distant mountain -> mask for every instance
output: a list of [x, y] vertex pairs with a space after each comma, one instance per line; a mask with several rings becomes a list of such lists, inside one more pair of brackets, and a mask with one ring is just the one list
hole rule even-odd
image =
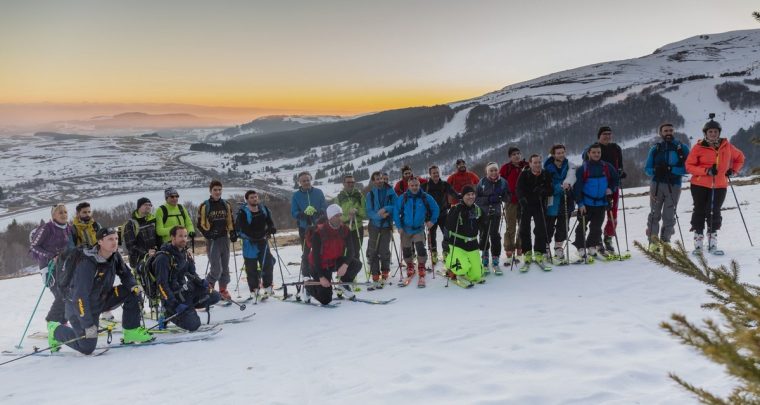
[[53, 140], [61, 141], [62, 140], [81, 140], [93, 138], [91, 136], [78, 134], [68, 134], [53, 132], [35, 132], [34, 136], [43, 138], [47, 138]]
[[[657, 127], [664, 122], [671, 122], [682, 139], [689, 138], [691, 143], [702, 137], [701, 128], [710, 112], [715, 112], [724, 129], [722, 133], [738, 145], [751, 145], [749, 140], [757, 136], [760, 99], [760, 29], [697, 36], [661, 47], [649, 55], [633, 59], [596, 64], [552, 74], [509, 86], [482, 96], [441, 106], [412, 108], [378, 113], [340, 122], [253, 137], [240, 137], [224, 143], [221, 150], [228, 153], [244, 152], [255, 157], [253, 166], [238, 165], [237, 170], [254, 170], [261, 164], [275, 169], [282, 180], [291, 181], [295, 172], [306, 168], [316, 172], [320, 182], [339, 182], [341, 172], [386, 170], [395, 178], [402, 164], [410, 164], [417, 173], [425, 173], [431, 164], [438, 164], [444, 173], [452, 170], [456, 159], [462, 157], [472, 164], [490, 161], [505, 162], [508, 145], [518, 145], [526, 155], [533, 153], [546, 155], [552, 144], [563, 143], [574, 160], [587, 145], [597, 140], [597, 129], [604, 124], [613, 127], [614, 140], [624, 148], [626, 171], [629, 185], [646, 182], [642, 168], [648, 148], [657, 138]], [[757, 160], [748, 162], [748, 167], [760, 165]], [[749, 153], [754, 160], [757, 153]]]
[[289, 131], [327, 123], [331, 123], [341, 121], [348, 118], [333, 115], [323, 116], [317, 115], [313, 116], [307, 115], [272, 115], [258, 118], [250, 122], [232, 127], [207, 135], [204, 142], [221, 142], [233, 139], [237, 137], [254, 137], [271, 133]]
[[128, 112], [110, 116], [96, 116], [86, 120], [57, 121], [44, 126], [55, 131], [75, 132], [89, 134], [110, 134], [143, 132], [147, 130], [153, 130], [187, 128], [211, 128], [223, 126], [222, 120], [210, 117], [200, 117], [195, 115], [183, 113], [157, 114], [151, 114], [140, 112]]

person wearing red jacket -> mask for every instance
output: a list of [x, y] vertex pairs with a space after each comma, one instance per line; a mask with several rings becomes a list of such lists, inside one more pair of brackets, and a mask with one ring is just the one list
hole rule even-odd
[[[410, 166], [405, 164], [401, 169], [402, 174], [402, 178], [395, 183], [394, 190], [397, 196], [402, 195], [408, 188], [408, 183], [411, 178], [415, 177]], [[417, 178], [420, 180], [420, 184], [425, 184], [428, 180], [421, 178]]]
[[506, 229], [503, 243], [508, 262], [512, 262], [511, 261], [516, 249], [516, 256], [522, 255], [522, 251], [516, 229], [517, 223], [521, 215], [520, 211], [520, 207], [516, 191], [517, 184], [520, 173], [529, 165], [523, 158], [519, 148], [512, 146], [508, 150], [509, 161], [500, 167], [500, 176], [506, 180], [511, 198], [506, 204], [504, 217], [506, 224]]
[[692, 175], [690, 188], [694, 205], [691, 221], [691, 229], [694, 233], [694, 253], [702, 253], [705, 223], [707, 223], [708, 239], [708, 251], [715, 254], [723, 254], [717, 247], [717, 231], [720, 230], [722, 221], [721, 208], [727, 193], [728, 177], [740, 171], [744, 163], [745, 157], [741, 150], [730, 144], [728, 139], [719, 137], [722, 129], [719, 123], [711, 119], [703, 127], [704, 138], [694, 145], [685, 162], [687, 172]]
[[[457, 194], [461, 195], [463, 188], [468, 185], [476, 188], [480, 180], [476, 174], [467, 170], [466, 162], [462, 159], [458, 159], [456, 162], [456, 171], [447, 178], [446, 182], [450, 184], [453, 189]], [[455, 196], [449, 195], [449, 205], [453, 207], [460, 202]]]

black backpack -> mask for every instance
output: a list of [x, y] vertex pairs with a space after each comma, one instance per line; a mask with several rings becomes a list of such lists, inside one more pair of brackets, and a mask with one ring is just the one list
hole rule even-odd
[[186, 214], [186, 212], [182, 204], [177, 204], [180, 214], [176, 214], [170, 215], [168, 213], [168, 209], [164, 204], [159, 207], [162, 212], [162, 217], [164, 225], [168, 219], [169, 216], [181, 218], [180, 223], [182, 225], [186, 227], [188, 225], [184, 223], [184, 219]]
[[54, 261], [49, 265], [48, 272], [53, 271], [48, 276], [48, 280], [47, 284], [50, 289], [65, 295], [68, 293], [76, 268], [81, 261], [86, 259], [83, 251], [83, 247], [69, 247], [60, 253]]
[[160, 291], [157, 282], [157, 275], [155, 269], [155, 265], [157, 258], [161, 255], [167, 255], [169, 259], [169, 266], [170, 272], [174, 271], [176, 267], [176, 262], [172, 254], [162, 250], [158, 250], [153, 256], [147, 257], [139, 262], [134, 271], [136, 280], [142, 287], [145, 295], [148, 299], [149, 305], [152, 309], [157, 309], [161, 301]]

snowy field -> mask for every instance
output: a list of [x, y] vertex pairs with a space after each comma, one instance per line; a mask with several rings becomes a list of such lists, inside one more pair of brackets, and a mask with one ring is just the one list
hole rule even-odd
[[[252, 322], [224, 326], [224, 330], [211, 341], [112, 350], [100, 357], [33, 357], [0, 367], [2, 404], [81, 403], [84, 398], [137, 402], [196, 403], [350, 404], [425, 403], [466, 404], [681, 404], [697, 402], [666, 376], [673, 370], [688, 381], [725, 395], [733, 385], [720, 368], [668, 336], [657, 324], [680, 311], [693, 321], [717, 315], [699, 309], [708, 300], [704, 286], [649, 263], [636, 251], [632, 259], [626, 262], [558, 267], [548, 274], [532, 269], [528, 274], [506, 271], [504, 277], [489, 276], [486, 283], [467, 290], [452, 285], [446, 289], [444, 278], [429, 279], [427, 289], [389, 287], [377, 292], [358, 292], [363, 297], [398, 298], [386, 306], [347, 302], [330, 309], [272, 301], [250, 306], [246, 313], [257, 312]], [[39, 276], [0, 281], [0, 346], [7, 350], [17, 343], [41, 287]], [[743, 267], [744, 280], [757, 283], [759, 253], [749, 245], [737, 210], [724, 210], [724, 229], [719, 236], [727, 257], [709, 257], [710, 264], [727, 264], [733, 256]], [[628, 197], [626, 202], [630, 242], [643, 239], [649, 197]], [[756, 244], [760, 241], [760, 203], [750, 200], [760, 185], [736, 187], [744, 212]], [[44, 331], [44, 317], [52, 297], [46, 292], [29, 332]], [[679, 211], [682, 229], [687, 233], [691, 207], [690, 193], [683, 192]], [[241, 315], [234, 307], [212, 309], [212, 321]], [[285, 263], [299, 261], [298, 246], [279, 249]], [[46, 345], [46, 341], [26, 339], [24, 349]], [[736, 207], [732, 196], [727, 196], [725, 208]], [[206, 265], [205, 257], [197, 260], [201, 275]], [[284, 278], [295, 279], [297, 266], [288, 266], [292, 275]], [[246, 283], [241, 281], [240, 295], [247, 296]], [[282, 282], [275, 268], [275, 284]], [[684, 235], [690, 248], [690, 234]]]

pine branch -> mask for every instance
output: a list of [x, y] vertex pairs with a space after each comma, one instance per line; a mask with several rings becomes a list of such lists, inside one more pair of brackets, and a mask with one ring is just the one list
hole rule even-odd
[[705, 390], [694, 386], [686, 382], [679, 377], [673, 373], [669, 373], [669, 377], [687, 390], [695, 394], [699, 399], [701, 403], [711, 405], [730, 405], [729, 403]]

